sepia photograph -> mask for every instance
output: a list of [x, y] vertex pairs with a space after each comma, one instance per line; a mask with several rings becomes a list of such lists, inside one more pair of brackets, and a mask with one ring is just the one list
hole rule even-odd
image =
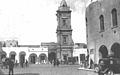
[[120, 75], [120, 26], [119, 28], [120, 22], [120, 0], [0, 0], [0, 56], [0, 75]]

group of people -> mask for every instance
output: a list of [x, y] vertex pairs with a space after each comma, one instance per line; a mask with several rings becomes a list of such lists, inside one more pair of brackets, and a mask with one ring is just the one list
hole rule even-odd
[[14, 62], [14, 60], [10, 58], [4, 58], [3, 57], [2, 62], [1, 68], [4, 68], [9, 69], [9, 75], [12, 74], [13, 75]]
[[[3, 58], [2, 61], [2, 66], [0, 67], [4, 68], [9, 69], [9, 75], [12, 74], [13, 75], [13, 71], [14, 67], [17, 67], [18, 65], [17, 59], [16, 62], [14, 59], [10, 58]], [[24, 64], [25, 64], [26, 67], [28, 67], [28, 61], [26, 59], [25, 63], [21, 63], [20, 64], [20, 65], [23, 69]]]
[[58, 59], [56, 59], [54, 60], [53, 61], [54, 68], [56, 66], [59, 66], [60, 62]]
[[25, 63], [26, 68], [27, 66], [28, 68], [28, 63], [27, 59], [24, 63], [23, 60], [21, 63], [20, 61], [20, 65], [23, 69]]

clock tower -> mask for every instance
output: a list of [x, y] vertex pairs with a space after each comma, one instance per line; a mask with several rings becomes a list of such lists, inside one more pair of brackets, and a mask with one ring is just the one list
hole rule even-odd
[[57, 49], [57, 58], [61, 58], [59, 59], [66, 61], [68, 60], [68, 57], [72, 57], [73, 51], [73, 43], [72, 36], [71, 21], [71, 11], [69, 6], [67, 6], [67, 4], [65, 0], [62, 0], [59, 7], [58, 8], [56, 16], [57, 16], [57, 20], [58, 24], [56, 32], [57, 34], [57, 44], [58, 42]]

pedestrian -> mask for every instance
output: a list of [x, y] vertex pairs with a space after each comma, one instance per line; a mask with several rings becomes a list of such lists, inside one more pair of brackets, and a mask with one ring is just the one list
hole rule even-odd
[[26, 67], [28, 66], [28, 62], [26, 58], [26, 63], [25, 61]]
[[56, 65], [56, 59], [54, 59], [53, 62], [54, 68]]
[[9, 75], [11, 75], [12, 72], [12, 75], [13, 75], [14, 61], [11, 59], [9, 59], [9, 64], [8, 62], [9, 68]]
[[21, 62], [20, 63], [22, 68], [23, 68], [23, 64], [25, 63]]
[[16, 59], [15, 66], [16, 68], [18, 65], [18, 61]]
[[2, 68], [4, 68], [6, 66], [5, 63], [6, 58], [2, 58]]
[[60, 63], [58, 59], [56, 61], [57, 66], [59, 66]]
[[7, 69], [9, 65], [8, 66], [9, 62], [9, 59], [7, 58], [5, 59], [5, 63], [6, 67], [5, 65], [6, 69]]

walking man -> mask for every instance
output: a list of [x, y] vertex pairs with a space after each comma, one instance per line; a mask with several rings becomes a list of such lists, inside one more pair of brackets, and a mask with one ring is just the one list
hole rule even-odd
[[53, 62], [54, 68], [56, 65], [56, 59], [54, 59]]
[[13, 75], [13, 71], [14, 65], [14, 60], [10, 59], [9, 60], [9, 64], [8, 62], [9, 68], [9, 75], [11, 75], [12, 72], [12, 75]]
[[28, 67], [28, 62], [26, 58], [26, 63], [25, 61], [26, 67]]
[[60, 63], [58, 59], [56, 61], [57, 66], [59, 66]]

